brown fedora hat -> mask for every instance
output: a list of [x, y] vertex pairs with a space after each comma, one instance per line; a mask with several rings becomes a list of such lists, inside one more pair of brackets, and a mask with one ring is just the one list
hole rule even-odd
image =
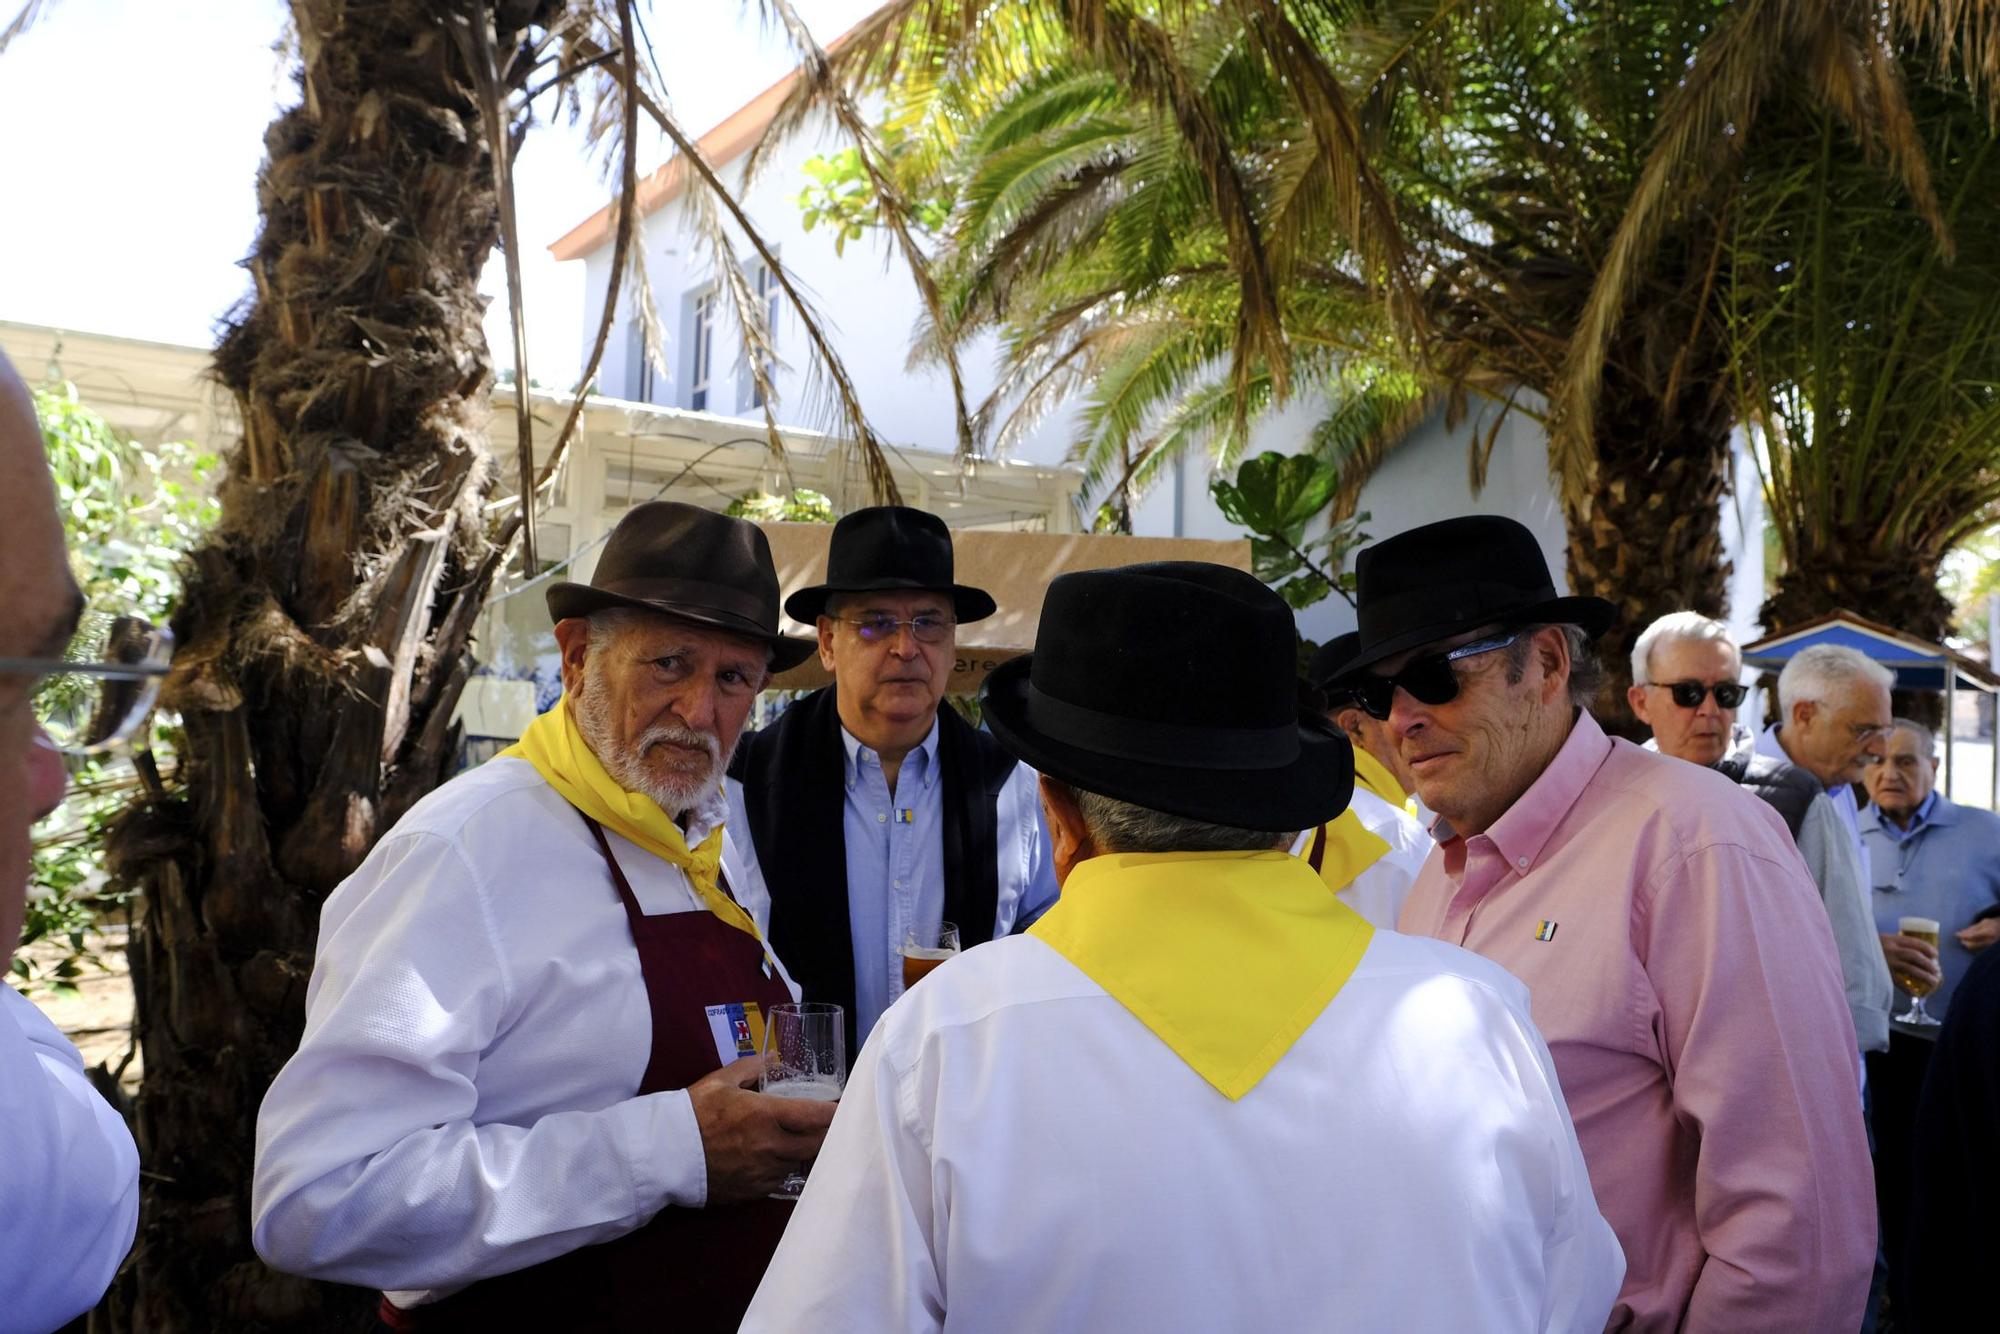
[[618, 523], [607, 541], [589, 583], [556, 582], [545, 593], [550, 616], [557, 621], [617, 608], [655, 612], [762, 641], [772, 647], [771, 671], [785, 671], [816, 651], [816, 642], [779, 634], [779, 586], [767, 539], [754, 524], [683, 503], [656, 500], [636, 506]]

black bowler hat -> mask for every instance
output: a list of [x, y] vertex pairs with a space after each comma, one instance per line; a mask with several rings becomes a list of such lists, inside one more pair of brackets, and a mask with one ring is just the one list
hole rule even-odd
[[1357, 559], [1359, 644], [1343, 673], [1351, 673], [1397, 654], [1489, 625], [1576, 624], [1594, 639], [1613, 623], [1616, 608], [1603, 598], [1557, 595], [1539, 543], [1523, 524], [1502, 516], [1481, 515], [1454, 518], [1411, 529], [1363, 549]]
[[840, 518], [830, 537], [826, 582], [797, 590], [785, 601], [785, 613], [803, 624], [813, 624], [833, 594], [871, 591], [934, 591], [951, 596], [956, 621], [964, 624], [991, 616], [996, 604], [985, 591], [955, 583], [951, 534], [941, 518], [924, 511], [899, 505], [863, 508]]
[[763, 641], [772, 647], [771, 671], [784, 671], [816, 651], [815, 641], [785, 637], [779, 633], [778, 582], [767, 539], [757, 525], [679, 502], [655, 501], [636, 506], [618, 523], [606, 543], [589, 584], [557, 581], [545, 593], [551, 617], [557, 621], [617, 608], [656, 612]]
[[1305, 675], [1306, 682], [1324, 693], [1341, 677], [1345, 675], [1347, 664], [1356, 656], [1360, 635], [1352, 631], [1337, 636], [1318, 648], [1309, 659]]
[[1179, 816], [1242, 829], [1284, 831], [1318, 826], [1346, 808], [1353, 786], [1352, 753], [1345, 738], [1299, 711], [1295, 680], [1296, 642], [1293, 615], [1283, 600], [1247, 572], [1202, 562], [1162, 562], [1064, 574], [1051, 582], [1045, 595], [1034, 652], [995, 667], [982, 687], [983, 717], [1002, 747], [1034, 769], [1080, 789]]

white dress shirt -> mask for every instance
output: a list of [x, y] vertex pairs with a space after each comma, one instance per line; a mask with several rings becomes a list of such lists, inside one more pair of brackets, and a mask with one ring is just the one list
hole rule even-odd
[[[697, 1207], [705, 1203], [705, 1154], [690, 1100], [684, 1090], [636, 1096], [651, 1054], [649, 1002], [627, 915], [584, 819], [522, 758], [500, 758], [456, 778], [416, 804], [326, 901], [301, 1047], [269, 1089], [258, 1120], [252, 1232], [257, 1253], [282, 1271], [381, 1289], [406, 1309], [492, 1275], [519, 1269], [635, 1230], [666, 1205]], [[605, 833], [641, 907], [649, 914], [706, 910], [680, 870], [607, 829]], [[719, 792], [690, 815], [687, 834], [697, 844], [727, 809]], [[724, 874], [733, 878], [732, 853], [725, 844]]]
[[0, 1334], [46, 1334], [96, 1306], [133, 1243], [138, 1215], [138, 1155], [131, 1135], [119, 1115], [89, 1084], [79, 1052], [39, 1009], [4, 983], [0, 983]]
[[[1400, 911], [1429, 852], [1436, 844], [1412, 815], [1357, 784], [1348, 807], [1364, 827], [1388, 843], [1388, 852], [1363, 870], [1348, 885], [1336, 891], [1336, 897], [1380, 930], [1395, 930]], [[1307, 829], [1298, 836], [1290, 850], [1293, 856], [1306, 857], [1317, 830]]]
[[859, 1059], [805, 1194], [742, 1326], [745, 1332], [892, 1334], [908, 1331], [1149, 1331], [1602, 1331], [1623, 1276], [1623, 1253], [1597, 1209], [1547, 1050], [1530, 1021], [1526, 990], [1497, 966], [1439, 942], [1377, 932], [1350, 980], [1279, 1063], [1239, 1101], [1226, 1099], [1111, 996], [1036, 936], [1011, 937], [947, 962], [887, 1013]]

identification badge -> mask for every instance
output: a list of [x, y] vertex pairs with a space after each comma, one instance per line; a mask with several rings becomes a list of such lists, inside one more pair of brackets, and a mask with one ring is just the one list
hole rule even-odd
[[755, 1002], [707, 1006], [705, 1011], [720, 1063], [726, 1065], [745, 1056], [753, 1056], [760, 1053], [763, 1039], [764, 1021], [759, 1005]]

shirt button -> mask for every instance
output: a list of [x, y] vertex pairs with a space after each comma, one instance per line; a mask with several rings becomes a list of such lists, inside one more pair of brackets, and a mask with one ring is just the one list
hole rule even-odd
[[893, 882], [895, 888], [899, 889], [903, 887], [903, 880], [898, 879]]
[[886, 823], [887, 817], [885, 813], [878, 812], [878, 823]]
[[1523, 856], [1516, 859], [1516, 866], [1521, 869], [1526, 869], [1529, 864], [1529, 858]]

